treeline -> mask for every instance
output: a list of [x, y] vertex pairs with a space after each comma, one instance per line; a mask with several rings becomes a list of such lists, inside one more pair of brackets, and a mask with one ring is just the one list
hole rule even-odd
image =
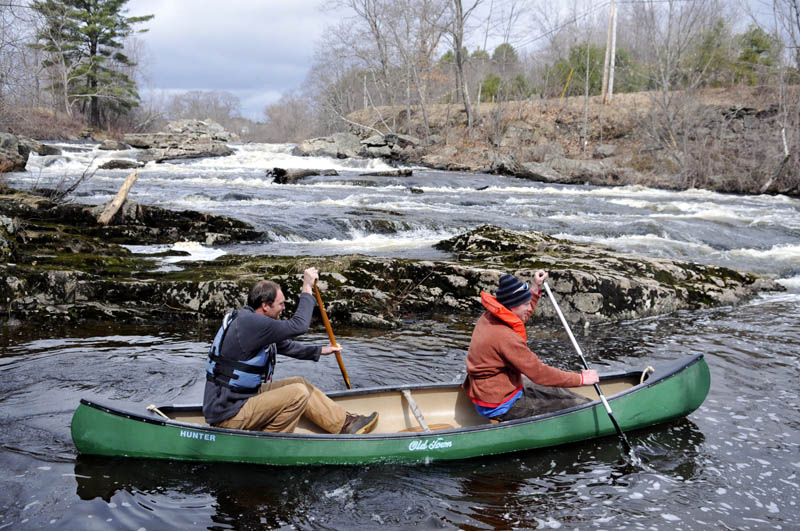
[[[453, 103], [461, 108], [467, 131], [474, 126], [482, 105], [547, 98], [585, 97], [602, 93], [607, 65], [614, 64], [609, 93], [649, 91], [657, 108], [658, 134], [676, 141], [687, 92], [706, 87], [755, 86], [773, 88], [782, 112], [796, 120], [797, 101], [779, 101], [784, 88], [797, 83], [800, 64], [800, 17], [797, 0], [774, 0], [762, 3], [733, 0], [636, 0], [565, 3], [535, 0], [326, 0], [322, 6], [336, 21], [319, 41], [307, 78], [301, 86], [265, 108], [259, 124], [241, 117], [241, 102], [229, 91], [195, 91], [175, 95], [155, 91], [142, 98], [137, 89], [146, 72], [145, 53], [147, 17], [125, 17], [127, 0], [0, 0], [0, 129], [39, 137], [43, 131], [77, 131], [87, 127], [108, 132], [158, 130], [168, 118], [211, 118], [248, 140], [275, 142], [299, 140], [345, 129], [352, 112], [370, 108], [385, 118], [379, 129], [430, 136], [427, 108], [432, 104]], [[406, 108], [405, 117], [422, 117], [413, 124], [380, 110], [388, 106]], [[612, 42], [609, 13], [613, 4], [616, 12]], [[606, 58], [610, 42], [614, 43], [614, 57]]]
[[[609, 37], [609, 12], [612, 2], [576, 2], [569, 5], [543, 1], [485, 0], [392, 0], [329, 0], [325, 7], [345, 18], [327, 30], [319, 45], [307, 80], [298, 92], [265, 109], [266, 118], [289, 139], [337, 131], [350, 113], [367, 107], [402, 106], [423, 115], [423, 129], [409, 132], [422, 136], [426, 134], [425, 106], [434, 103], [457, 103], [463, 106], [468, 127], [483, 103], [601, 94]], [[631, 0], [616, 3], [613, 92], [654, 91], [667, 123], [674, 119], [680, 103], [672, 93], [709, 87], [750, 86], [780, 87], [798, 83], [800, 62], [800, 16], [796, 0], [777, 0], [763, 4], [730, 0]], [[503, 42], [490, 50], [485, 43], [499, 38]], [[380, 124], [387, 129], [403, 128], [404, 124], [392, 123]], [[750, 5], [758, 5], [766, 11], [751, 11]], [[298, 124], [305, 124], [305, 130], [297, 131]]]

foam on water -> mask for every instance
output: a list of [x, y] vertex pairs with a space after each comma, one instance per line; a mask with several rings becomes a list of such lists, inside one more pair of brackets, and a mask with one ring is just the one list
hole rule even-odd
[[198, 242], [183, 241], [170, 245], [121, 245], [136, 254], [158, 254], [170, 251], [181, 251], [189, 254], [189, 256], [173, 256], [159, 257], [158, 260], [164, 263], [174, 263], [182, 261], [210, 261], [227, 253], [222, 250], [206, 246]]
[[795, 263], [800, 270], [800, 245], [786, 244], [780, 244], [764, 250], [759, 249], [745, 248], [735, 249], [728, 251], [731, 255], [746, 257], [775, 260]]
[[335, 238], [310, 241], [298, 239], [282, 239], [290, 248], [292, 244], [312, 245], [317, 249], [325, 248], [329, 250], [340, 249], [346, 249], [350, 252], [399, 250], [428, 247], [444, 239], [452, 237], [457, 233], [444, 230], [432, 230], [424, 229], [399, 232], [391, 235], [383, 234], [369, 233], [355, 229], [349, 229], [351, 239], [341, 239]]
[[652, 252], [653, 248], [670, 249], [674, 251], [686, 250], [680, 254], [687, 254], [689, 249], [694, 254], [710, 254], [718, 252], [707, 244], [688, 241], [682, 241], [667, 237], [654, 234], [634, 235], [625, 235], [613, 237], [604, 237], [586, 236], [561, 233], [553, 236], [560, 238], [578, 242], [589, 243], [613, 248], [625, 252], [648, 249]]

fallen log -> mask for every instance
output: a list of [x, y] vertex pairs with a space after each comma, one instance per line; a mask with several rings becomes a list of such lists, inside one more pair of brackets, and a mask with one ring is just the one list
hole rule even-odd
[[138, 178], [138, 171], [135, 170], [130, 173], [115, 197], [105, 208], [98, 218], [98, 223], [102, 225], [107, 225], [111, 220], [125, 201], [131, 188]]
[[414, 170], [408, 169], [398, 169], [400, 170], [379, 171], [366, 173], [362, 173], [361, 176], [412, 176]]
[[326, 170], [309, 169], [305, 170], [301, 169], [293, 170], [288, 170], [281, 168], [274, 168], [266, 172], [267, 177], [273, 177], [273, 182], [277, 184], [292, 184], [306, 177], [313, 176], [337, 176], [339, 173], [332, 169]]

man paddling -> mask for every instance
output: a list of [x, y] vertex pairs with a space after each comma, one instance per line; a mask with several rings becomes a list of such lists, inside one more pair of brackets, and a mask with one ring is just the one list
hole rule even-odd
[[496, 297], [482, 291], [481, 299], [486, 311], [479, 319], [474, 329], [466, 361], [467, 376], [463, 384], [478, 413], [493, 420], [500, 421], [522, 418], [562, 409], [588, 402], [589, 399], [563, 388], [594, 384], [599, 381], [596, 370], [586, 370], [581, 373], [566, 372], [546, 365], [528, 348], [525, 323], [533, 313], [540, 296], [542, 284], [548, 275], [540, 270], [534, 273], [534, 284], [531, 288], [510, 274], [501, 275]]
[[279, 285], [271, 281], [263, 280], [255, 284], [249, 292], [247, 304], [239, 311], [226, 315], [212, 345], [206, 365], [206, 382], [203, 405], [203, 414], [209, 425], [227, 428], [276, 432], [292, 432], [303, 416], [329, 433], [358, 434], [370, 432], [377, 422], [378, 416], [376, 412], [366, 416], [349, 413], [303, 377], [292, 377], [275, 381], [271, 380], [277, 353], [298, 359], [319, 360], [320, 355], [327, 355], [339, 351], [340, 347], [329, 345], [324, 347], [302, 344], [291, 339], [308, 331], [315, 302], [311, 291], [318, 277], [318, 270], [312, 267], [304, 271], [302, 288], [296, 312], [290, 320], [279, 320], [280, 315], [285, 307], [285, 298]]

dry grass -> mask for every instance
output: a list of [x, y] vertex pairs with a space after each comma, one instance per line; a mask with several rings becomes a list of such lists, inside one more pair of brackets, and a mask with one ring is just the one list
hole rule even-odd
[[49, 109], [39, 107], [33, 108], [21, 108], [7, 105], [0, 110], [0, 129], [16, 135], [42, 140], [68, 140], [80, 138], [81, 134], [86, 131], [86, 123], [79, 117], [70, 117], [63, 113], [53, 111]]
[[[800, 86], [787, 87], [783, 97], [774, 87], [740, 87], [665, 94], [657, 93], [617, 94], [610, 105], [603, 105], [599, 97], [589, 98], [584, 119], [584, 97], [480, 104], [473, 129], [467, 130], [463, 105], [439, 104], [425, 106], [431, 131], [440, 141], [428, 150], [441, 153], [444, 146], [456, 150], [460, 161], [474, 167], [482, 167], [488, 150], [512, 154], [521, 162], [536, 160], [541, 149], [556, 150], [568, 158], [590, 158], [596, 146], [607, 143], [615, 146], [617, 164], [634, 170], [633, 183], [678, 189], [697, 187], [741, 193], [758, 193], [762, 190], [794, 194], [800, 193], [800, 169], [793, 154], [799, 151]], [[425, 138], [421, 108], [413, 109], [410, 122], [405, 108], [380, 107], [356, 112], [349, 117], [352, 121], [385, 130], [383, 123], [397, 123], [397, 131]], [[781, 134], [782, 129], [787, 130], [790, 156], [785, 155]]]

